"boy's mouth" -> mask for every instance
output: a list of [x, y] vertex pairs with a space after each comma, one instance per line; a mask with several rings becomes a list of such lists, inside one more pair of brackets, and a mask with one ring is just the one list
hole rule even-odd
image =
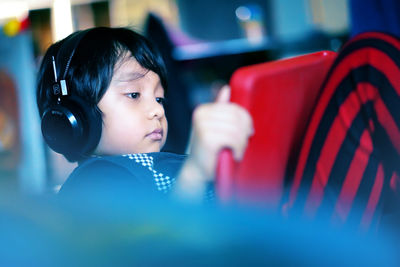
[[156, 141], [161, 141], [163, 137], [163, 130], [162, 128], [158, 128], [146, 135], [147, 138], [148, 136], [151, 140]]

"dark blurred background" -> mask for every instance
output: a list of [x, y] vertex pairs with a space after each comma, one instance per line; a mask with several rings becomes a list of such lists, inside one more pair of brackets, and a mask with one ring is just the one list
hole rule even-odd
[[350, 3], [346, 0], [164, 0], [120, 0], [106, 1], [84, 0], [0, 0], [0, 133], [0, 162], [1, 180], [10, 185], [17, 191], [38, 194], [57, 191], [75, 165], [67, 162], [62, 156], [49, 150], [43, 141], [40, 129], [40, 120], [36, 106], [35, 91], [36, 73], [42, 57], [49, 45], [75, 31], [96, 26], [125, 26], [146, 35], [162, 52], [168, 68], [169, 89], [167, 95], [168, 101], [166, 109], [170, 130], [165, 150], [185, 154], [190, 133], [192, 111], [198, 104], [213, 100], [218, 89], [229, 80], [233, 72], [242, 66], [294, 56], [319, 50], [338, 50], [351, 34], [350, 17]]

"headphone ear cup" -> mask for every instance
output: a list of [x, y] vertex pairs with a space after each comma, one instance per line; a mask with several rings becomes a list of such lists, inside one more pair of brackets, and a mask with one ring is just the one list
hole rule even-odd
[[43, 113], [41, 127], [42, 133], [47, 144], [55, 151], [62, 154], [70, 161], [78, 161], [89, 155], [94, 150], [98, 144], [101, 136], [102, 124], [101, 115], [96, 112], [88, 103], [86, 103], [77, 97], [69, 96], [68, 99], [63, 99], [61, 103], [51, 106]]
[[79, 107], [83, 114], [84, 122], [84, 137], [81, 143], [82, 147], [81, 148], [81, 155], [88, 156], [94, 151], [99, 143], [102, 132], [102, 121], [101, 112], [96, 110], [98, 108], [93, 107], [88, 103], [84, 101], [80, 98], [71, 96], [72, 101]]

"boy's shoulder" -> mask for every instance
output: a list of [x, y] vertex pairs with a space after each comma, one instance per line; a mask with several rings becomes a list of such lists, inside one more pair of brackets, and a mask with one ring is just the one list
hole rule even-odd
[[62, 187], [60, 192], [73, 191], [78, 188], [80, 192], [85, 188], [94, 188], [99, 187], [104, 188], [131, 189], [144, 187], [153, 190], [167, 192], [173, 184], [180, 169], [187, 156], [165, 152], [156, 152], [152, 153], [128, 154], [126, 155], [93, 157], [82, 162], [71, 174]]
[[90, 169], [96, 167], [103, 165], [106, 167], [112, 166], [116, 168], [124, 168], [129, 171], [138, 171], [135, 169], [141, 166], [146, 167], [151, 167], [155, 166], [160, 167], [167, 167], [178, 166], [183, 164], [188, 155], [177, 154], [168, 152], [153, 152], [151, 153], [145, 153], [129, 154], [113, 156], [95, 156], [88, 159], [79, 164], [72, 174], [79, 172], [86, 169]]
[[150, 153], [145, 153], [129, 154], [114, 156], [109, 156], [93, 157], [85, 161], [78, 166], [73, 172], [79, 172], [83, 170], [92, 169], [98, 170], [98, 168], [102, 169], [107, 168], [122, 169], [135, 175], [137, 175], [139, 170], [148, 170], [152, 173], [157, 170], [167, 172], [172, 175], [179, 170], [181, 166], [186, 159], [187, 155], [178, 154], [166, 152], [154, 152]]

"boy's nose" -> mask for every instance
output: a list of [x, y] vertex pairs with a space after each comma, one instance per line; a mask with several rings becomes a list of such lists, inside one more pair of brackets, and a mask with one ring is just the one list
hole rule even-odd
[[154, 100], [149, 108], [148, 115], [149, 115], [149, 119], [157, 118], [161, 118], [163, 117], [165, 113], [164, 108], [161, 104]]

